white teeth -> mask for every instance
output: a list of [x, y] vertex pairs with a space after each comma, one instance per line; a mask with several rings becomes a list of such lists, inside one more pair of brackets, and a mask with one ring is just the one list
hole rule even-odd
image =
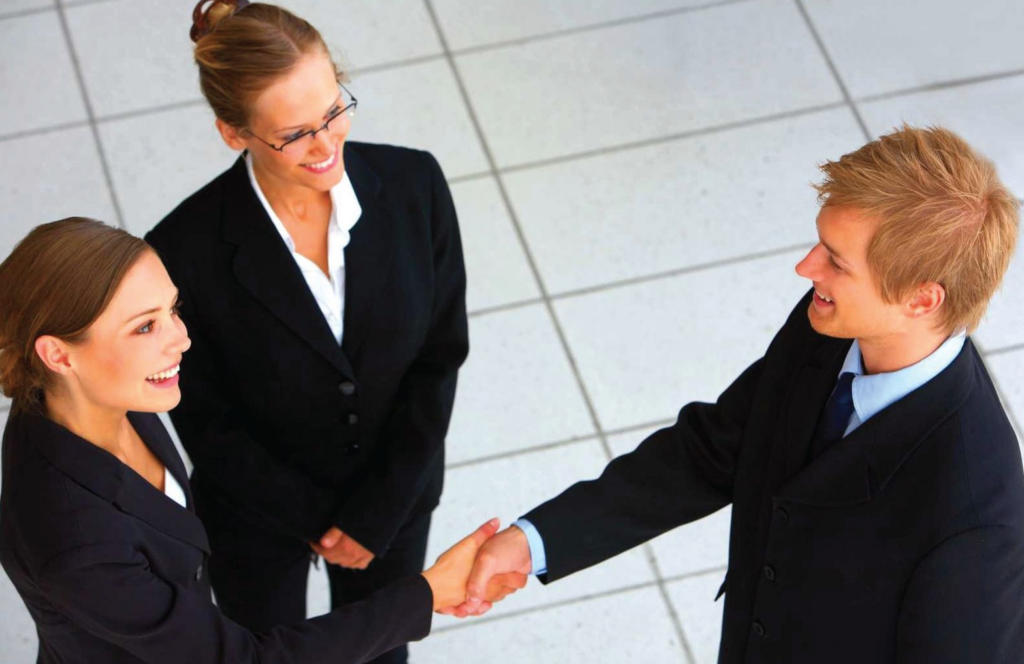
[[180, 370], [180, 364], [170, 369], [147, 377], [146, 380], [151, 381], [159, 381], [166, 380], [176, 375]]
[[820, 298], [828, 303], [832, 303], [834, 301], [829, 297], [825, 296], [821, 293], [819, 291], [815, 290], [815, 292]]
[[322, 162], [312, 164], [308, 164], [308, 167], [319, 170], [327, 167], [333, 164], [334, 161], [337, 154], [337, 151], [329, 157], [329, 158]]

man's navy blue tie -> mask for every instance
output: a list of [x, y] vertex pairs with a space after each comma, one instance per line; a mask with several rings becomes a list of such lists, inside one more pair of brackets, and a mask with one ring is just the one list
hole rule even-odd
[[842, 438], [849, 424], [850, 418], [854, 411], [852, 392], [852, 384], [855, 373], [843, 371], [827, 403], [817, 427], [813, 441], [812, 458], [815, 458]]

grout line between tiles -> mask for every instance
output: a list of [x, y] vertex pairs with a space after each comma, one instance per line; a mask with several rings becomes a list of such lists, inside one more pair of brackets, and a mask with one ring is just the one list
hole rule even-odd
[[58, 2], [62, 2], [65, 8], [73, 8], [81, 6], [85, 6], [115, 1], [116, 0], [57, 0]]
[[872, 136], [856, 104], [851, 97], [848, 89], [842, 79], [836, 66], [811, 18], [804, 5], [803, 0], [794, 0], [796, 5], [817, 45], [841, 92], [844, 99], [862, 132], [866, 141], [872, 141]]
[[755, 0], [713, 0], [704, 4], [679, 7], [576, 26], [478, 45], [450, 50], [451, 55], [457, 57], [552, 40], [599, 30], [634, 24], [717, 8], [725, 6], [750, 2]]
[[483, 179], [491, 177], [492, 173], [489, 171], [482, 171], [448, 178], [447, 181], [450, 185], [455, 184]]
[[15, 11], [7, 14], [0, 15], [0, 22], [10, 19], [15, 19], [48, 12], [55, 10], [55, 6], [45, 6], [43, 7], [38, 7]]
[[0, 135], [0, 143], [10, 141], [53, 133], [69, 129], [89, 126], [89, 120], [77, 120], [39, 128], [19, 131], [4, 135]]
[[499, 305], [494, 305], [489, 307], [485, 307], [468, 312], [468, 317], [472, 318], [480, 316], [520, 309], [542, 303], [542, 298], [532, 298], [530, 299], [516, 301]]
[[88, 93], [80, 62], [75, 48], [65, 10], [63, 6], [58, 0], [56, 7], [60, 24], [72, 64], [76, 79], [85, 108], [88, 120], [88, 124], [91, 130], [101, 167], [114, 210], [115, 220], [119, 227], [126, 228], [120, 204], [115, 191], [108, 161], [102, 143], [91, 100]]
[[[448, 43], [431, 0], [423, 0], [457, 85], [459, 92], [487, 161], [489, 169], [494, 175], [502, 202], [506, 209], [548, 314], [571, 370], [593, 426], [608, 461], [614, 457], [598, 415], [550, 296], [536, 261], [530, 249], [517, 214], [498, 169], [494, 156], [475, 110], [455, 59], [451, 53]], [[685, 658], [692, 664], [691, 649], [677, 620], [673, 620]], [[672, 614], [674, 610], [669, 601], [657, 565], [651, 565], [668, 611]]]
[[940, 91], [950, 89], [999, 80], [1014, 78], [1024, 75], [1024, 68], [1002, 72], [922, 85], [915, 88], [905, 89], [865, 96], [856, 100], [857, 103], [868, 103], [890, 99], [912, 94]]
[[564, 163], [568, 163], [587, 158], [612, 154], [698, 137], [708, 136], [733, 130], [755, 126], [841, 108], [847, 105], [844, 101], [825, 104], [808, 107], [726, 123], [704, 127], [646, 139], [575, 152], [548, 158], [514, 164], [497, 169], [499, 173], [506, 174]]
[[[452, 470], [489, 462], [522, 456], [567, 446], [578, 443], [597, 440], [597, 433], [591, 433], [570, 438], [516, 449], [485, 456], [478, 457], [450, 463], [446, 465], [446, 470]], [[665, 419], [641, 423], [606, 431], [605, 436], [621, 435], [654, 427], [661, 428], [674, 423], [675, 419]]]
[[[1020, 350], [1024, 350], [1024, 343], [1020, 343], [989, 350], [981, 351], [983, 356], [986, 358]], [[975, 341], [976, 347], [978, 345]]]

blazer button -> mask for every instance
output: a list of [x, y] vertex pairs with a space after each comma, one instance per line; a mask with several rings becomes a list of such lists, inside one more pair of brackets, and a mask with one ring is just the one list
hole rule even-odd
[[349, 381], [344, 381], [339, 385], [339, 389], [341, 393], [345, 396], [351, 396], [355, 393], [356, 389], [355, 384]]
[[351, 413], [347, 415], [347, 424], [351, 426], [358, 424], [358, 417], [355, 413]]
[[765, 565], [763, 571], [764, 575], [768, 581], [775, 581], [776, 576], [775, 571], [771, 565]]
[[353, 456], [359, 453], [361, 449], [361, 445], [356, 442], [352, 442], [345, 445], [344, 450], [347, 455]]
[[790, 518], [788, 512], [783, 508], [778, 508], [777, 513], [780, 521], [784, 524], [788, 524]]
[[204, 565], [200, 564], [197, 569], [195, 573], [195, 579], [197, 582], [201, 581], [203, 574], [203, 566]]
[[766, 638], [767, 634], [766, 630], [762, 623], [758, 621], [755, 621], [752, 626], [754, 632], [758, 637], [762, 638]]

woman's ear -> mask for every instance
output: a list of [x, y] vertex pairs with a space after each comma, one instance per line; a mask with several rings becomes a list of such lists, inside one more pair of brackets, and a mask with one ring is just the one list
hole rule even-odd
[[69, 354], [69, 347], [65, 342], [51, 335], [43, 335], [36, 339], [35, 344], [35, 351], [48, 369], [62, 375], [68, 375], [71, 371], [71, 364]]
[[242, 138], [241, 130], [228, 124], [222, 120], [218, 118], [215, 124], [225, 143], [233, 150], [240, 151], [247, 149], [247, 142]]

